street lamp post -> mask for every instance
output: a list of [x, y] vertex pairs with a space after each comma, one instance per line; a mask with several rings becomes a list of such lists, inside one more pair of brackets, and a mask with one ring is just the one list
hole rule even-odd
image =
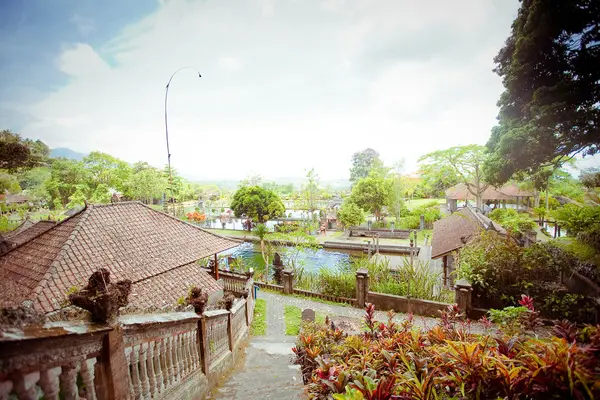
[[[165, 123], [165, 127], [166, 143], [168, 158], [169, 183], [170, 187], [171, 197], [170, 201], [174, 200], [173, 181], [172, 177], [171, 162], [171, 156], [169, 144], [168, 121], [167, 107], [169, 87], [174, 76], [180, 71], [184, 69], [191, 69], [198, 73], [198, 77], [201, 78], [201, 74], [194, 68], [189, 66], [185, 66], [176, 70], [171, 76], [166, 86], [165, 95], [164, 111]], [[175, 210], [175, 206], [174, 202], [172, 207], [174, 217], [176, 213]]]

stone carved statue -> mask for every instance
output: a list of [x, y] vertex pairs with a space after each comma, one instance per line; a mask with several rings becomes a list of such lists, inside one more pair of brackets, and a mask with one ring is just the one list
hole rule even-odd
[[76, 293], [69, 295], [69, 301], [74, 305], [90, 312], [92, 321], [100, 323], [112, 323], [116, 321], [119, 308], [127, 305], [128, 301], [128, 297], [131, 291], [132, 282], [129, 280], [123, 280], [115, 283], [111, 283], [110, 278], [110, 273], [106, 268], [101, 268], [90, 276], [88, 281], [88, 285]]

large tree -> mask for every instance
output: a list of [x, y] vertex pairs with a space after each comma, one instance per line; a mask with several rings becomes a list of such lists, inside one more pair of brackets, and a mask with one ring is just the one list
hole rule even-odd
[[478, 145], [469, 145], [465, 146], [456, 146], [448, 149], [435, 151], [422, 156], [419, 160], [422, 170], [441, 170], [448, 169], [456, 174], [462, 183], [465, 184], [468, 190], [476, 199], [476, 206], [481, 209], [483, 205], [482, 197], [483, 193], [490, 185], [484, 182], [483, 168], [482, 168], [487, 156], [485, 147]]
[[522, 0], [517, 17], [513, 23], [511, 34], [495, 59], [497, 66], [495, 72], [502, 77], [505, 90], [499, 101], [499, 123], [493, 130], [487, 145], [492, 153], [486, 165], [486, 172], [491, 183], [503, 183], [518, 171], [534, 171], [541, 166], [552, 164], [559, 157], [597, 153], [600, 143], [600, 40], [600, 2], [596, 0], [577, 0], [563, 1], [541, 0]]
[[307, 180], [306, 184], [302, 188], [302, 199], [304, 204], [303, 208], [311, 212], [313, 212], [318, 209], [317, 205], [317, 201], [319, 196], [319, 176], [312, 167], [309, 171], [308, 169], [306, 176]]
[[379, 157], [379, 153], [371, 148], [367, 148], [367, 149], [357, 152], [352, 155], [352, 166], [350, 170], [350, 180], [352, 184], [356, 183], [359, 179], [368, 177], [368, 176], [373, 169], [383, 169], [383, 164]]
[[390, 202], [393, 182], [389, 179], [385, 178], [374, 173], [371, 173], [368, 177], [360, 179], [353, 188], [351, 193], [350, 200], [364, 210], [370, 212], [375, 216], [377, 221], [379, 221], [383, 219], [382, 211], [384, 207], [388, 206]]
[[275, 218], [281, 216], [285, 213], [285, 208], [279, 196], [274, 192], [258, 186], [243, 186], [238, 189], [234, 195], [231, 203], [231, 207], [237, 217], [247, 216], [258, 222], [265, 222], [270, 218]]
[[39, 140], [35, 141], [28, 139], [23, 139], [19, 135], [8, 130], [2, 130], [0, 133], [0, 169], [7, 169], [10, 173], [18, 170], [29, 169], [41, 165], [46, 162], [49, 154], [49, 147]]

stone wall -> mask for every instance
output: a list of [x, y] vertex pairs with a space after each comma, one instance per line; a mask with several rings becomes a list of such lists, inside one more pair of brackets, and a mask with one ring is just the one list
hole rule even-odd
[[[221, 376], [229, 371], [243, 352], [254, 312], [253, 290], [249, 290], [249, 297], [238, 299], [230, 310], [206, 311], [202, 316], [191, 312], [175, 312], [154, 314], [121, 316], [116, 326], [106, 326], [77, 322], [52, 322], [36, 326], [27, 326], [20, 330], [3, 330], [0, 334], [0, 399], [14, 398], [23, 399], [73, 399], [82, 397], [88, 399], [178, 399], [201, 398], [216, 384]], [[253, 283], [250, 278], [243, 289], [252, 288]]]
[[416, 315], [435, 317], [439, 317], [440, 315], [439, 311], [445, 310], [450, 304], [433, 301], [409, 298], [405, 297], [373, 292], [368, 292], [367, 301], [375, 305], [375, 308], [379, 310], [392, 310], [403, 313], [412, 313]]

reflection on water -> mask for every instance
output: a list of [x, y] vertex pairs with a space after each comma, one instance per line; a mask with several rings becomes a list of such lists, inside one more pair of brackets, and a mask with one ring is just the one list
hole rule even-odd
[[[339, 270], [347, 270], [354, 259], [364, 256], [362, 252], [356, 251], [334, 250], [320, 248], [316, 250], [299, 250], [297, 258], [297, 265], [302, 267], [307, 271], [316, 272], [321, 268], [327, 268], [334, 271]], [[245, 243], [235, 248], [218, 254], [224, 256], [230, 256], [243, 259], [245, 265], [260, 269], [264, 268], [264, 262], [258, 245], [251, 243]], [[406, 256], [396, 255], [382, 255], [387, 259], [389, 267], [401, 267], [404, 263]], [[292, 247], [286, 246], [279, 246], [279, 252], [284, 263], [287, 255], [296, 250]]]
[[549, 224], [545, 221], [543, 227], [545, 227], [547, 231], [551, 236], [552, 237], [561, 237], [565, 237], [567, 236], [567, 232], [565, 228], [564, 227], [560, 229], [560, 235], [558, 235], [556, 231], [557, 229], [555, 224]]
[[[208, 220], [205, 226], [212, 228], [224, 229], [239, 230], [243, 230], [243, 223], [245, 219], [237, 218], [233, 217], [226, 223], [222, 224], [220, 220], [219, 215], [212, 215], [209, 222]], [[295, 219], [308, 219], [310, 216], [310, 212], [303, 210], [291, 210], [289, 209], [285, 211], [285, 217]], [[277, 221], [270, 220], [266, 222], [266, 226], [272, 230], [277, 223]]]
[[[317, 271], [322, 267], [337, 270], [349, 265], [353, 256], [357, 256], [361, 253], [354, 252], [332, 251], [323, 249], [309, 250], [301, 250], [298, 255], [297, 260], [298, 265], [304, 267], [306, 271]], [[219, 255], [229, 255], [236, 258], [242, 258], [246, 265], [260, 267], [264, 267], [264, 261], [260, 252], [260, 248], [256, 245], [251, 243], [245, 243], [235, 248], [221, 253]], [[279, 251], [285, 263], [286, 255], [295, 250], [292, 247], [282, 246]]]

